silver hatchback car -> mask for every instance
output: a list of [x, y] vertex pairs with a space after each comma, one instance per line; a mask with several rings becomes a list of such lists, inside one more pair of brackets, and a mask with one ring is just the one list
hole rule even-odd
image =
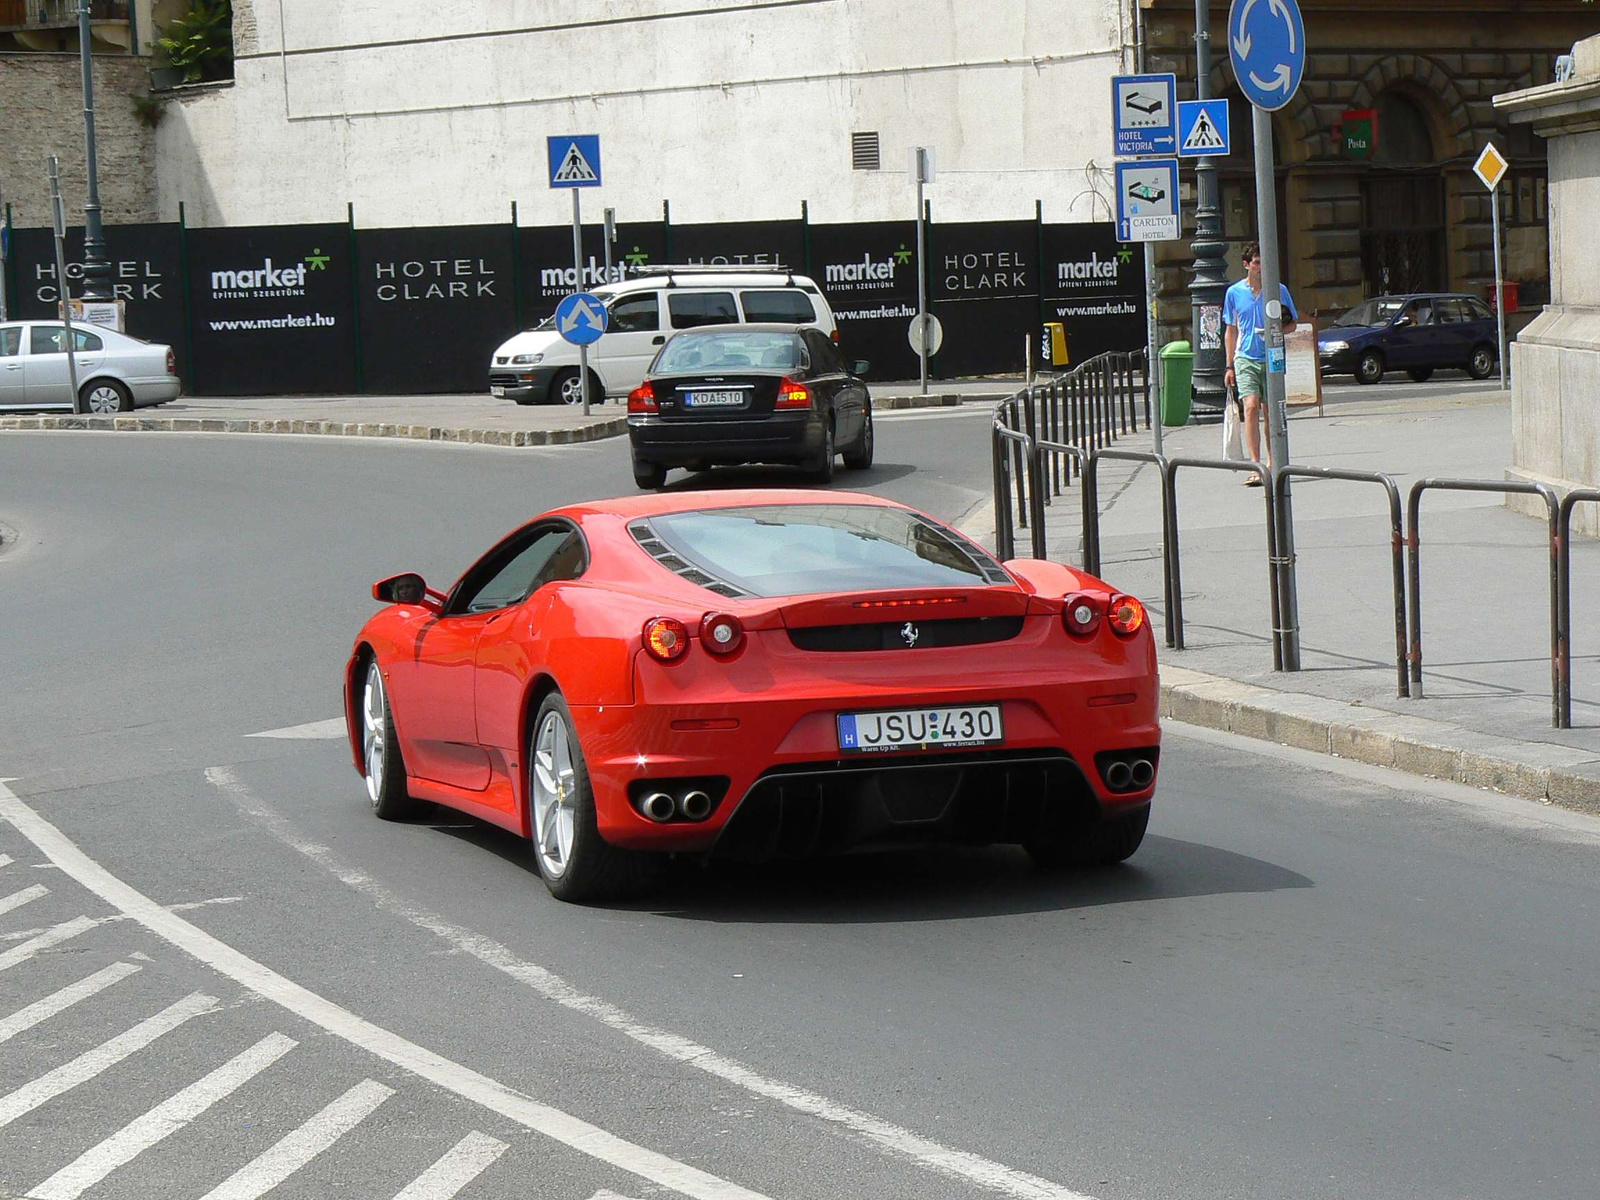
[[[182, 390], [172, 349], [97, 326], [74, 324], [73, 331], [79, 391], [88, 412], [98, 414], [132, 411], [135, 407], [159, 404], [176, 398]], [[65, 325], [56, 321], [18, 321], [0, 323], [0, 410], [74, 410], [70, 379]]]

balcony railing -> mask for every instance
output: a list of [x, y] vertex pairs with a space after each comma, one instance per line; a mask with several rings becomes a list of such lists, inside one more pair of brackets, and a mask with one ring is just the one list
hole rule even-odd
[[[0, 0], [0, 30], [61, 28], [76, 26], [82, 0]], [[99, 22], [108, 21], [128, 22], [130, 5], [129, 0], [89, 0], [91, 20]]]

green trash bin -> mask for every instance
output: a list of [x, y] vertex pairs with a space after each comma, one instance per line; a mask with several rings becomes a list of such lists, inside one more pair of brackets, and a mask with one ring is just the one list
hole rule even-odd
[[1189, 341], [1174, 341], [1163, 346], [1159, 352], [1162, 362], [1160, 404], [1160, 418], [1164, 426], [1181, 426], [1187, 423], [1191, 412], [1193, 355]]

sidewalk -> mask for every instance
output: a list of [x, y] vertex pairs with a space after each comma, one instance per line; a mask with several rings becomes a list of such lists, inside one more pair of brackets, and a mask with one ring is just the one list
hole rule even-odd
[[[1166, 710], [1172, 717], [1600, 813], [1600, 557], [1600, 541], [1573, 539], [1573, 730], [1552, 729], [1547, 540], [1544, 522], [1512, 514], [1491, 494], [1428, 492], [1421, 503], [1424, 699], [1398, 699], [1388, 500], [1377, 485], [1315, 480], [1293, 481], [1302, 671], [1273, 671], [1263, 493], [1226, 472], [1180, 469], [1177, 479], [1186, 650], [1160, 649]], [[1421, 475], [1502, 479], [1510, 443], [1510, 399], [1496, 390], [1447, 395], [1411, 395], [1399, 388], [1371, 388], [1290, 418], [1290, 442], [1296, 463], [1389, 472], [1404, 492]], [[1163, 637], [1160, 489], [1154, 466], [1106, 462], [1100, 481], [1102, 573], [1147, 601], [1158, 640]], [[1080, 511], [1076, 489], [1053, 500], [1045, 522], [1052, 559], [1080, 562]], [[1219, 427], [1166, 430], [1166, 454], [1218, 457]], [[1120, 438], [1121, 448], [1148, 449], [1149, 434]], [[971, 521], [967, 530], [993, 543], [992, 512], [986, 529]]]
[[[622, 435], [626, 430], [625, 407], [618, 399], [592, 405], [588, 418], [578, 406], [520, 405], [482, 393], [464, 394], [206, 398], [186, 396], [159, 406], [111, 416], [56, 414], [0, 415], [0, 430], [85, 429], [108, 431], [236, 432], [245, 433], [384, 437], [511, 446], [533, 446], [590, 441]], [[870, 385], [875, 408], [885, 411], [995, 401], [1013, 393], [1020, 384], [996, 379], [930, 383], [928, 395], [921, 394], [919, 382]]]

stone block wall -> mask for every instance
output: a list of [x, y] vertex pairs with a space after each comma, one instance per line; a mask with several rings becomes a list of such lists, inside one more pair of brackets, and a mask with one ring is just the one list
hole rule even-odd
[[[5, 136], [0, 138], [0, 186], [12, 208], [14, 226], [49, 225], [48, 188], [44, 159], [51, 152], [59, 157], [61, 184], [69, 224], [81, 223], [87, 185], [80, 60], [76, 54], [21, 53], [0, 55], [0, 113], [4, 113]], [[99, 191], [106, 223], [144, 222], [156, 220], [155, 132], [136, 115], [132, 98], [149, 94], [148, 59], [129, 56], [96, 56], [94, 66]]]

